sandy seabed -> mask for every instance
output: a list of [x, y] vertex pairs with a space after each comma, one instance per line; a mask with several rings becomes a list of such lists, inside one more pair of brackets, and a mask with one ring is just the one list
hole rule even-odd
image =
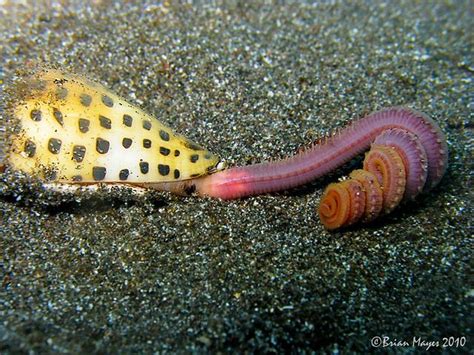
[[[360, 164], [360, 159], [302, 189], [228, 202], [154, 192], [138, 197], [125, 190], [64, 196], [44, 191], [41, 186], [3, 176], [0, 185], [1, 288], [0, 293], [0, 353], [105, 353], [283, 351], [367, 352], [374, 349], [373, 337], [388, 337], [386, 350], [423, 350], [428, 342], [438, 342], [437, 349], [443, 351], [444, 337], [467, 338], [466, 345], [448, 348], [455, 353], [472, 351], [472, 271], [473, 71], [473, 10], [471, 1], [340, 2], [248, 5], [235, 2], [170, 5], [151, 2], [71, 1], [16, 3], [3, 0], [0, 4], [0, 92], [2, 104], [11, 100], [7, 89], [10, 81], [28, 67], [44, 64], [87, 75], [136, 104], [178, 131], [223, 157], [231, 165], [241, 165], [288, 156], [319, 137], [375, 110], [392, 105], [407, 105], [431, 115], [447, 135], [450, 154], [448, 173], [436, 189], [373, 223], [333, 233], [325, 232], [315, 213], [324, 186]], [[3, 106], [0, 112], [3, 129], [9, 116]]]

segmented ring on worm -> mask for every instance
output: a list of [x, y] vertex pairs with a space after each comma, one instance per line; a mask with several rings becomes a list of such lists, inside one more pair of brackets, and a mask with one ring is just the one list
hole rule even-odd
[[365, 170], [375, 175], [379, 182], [382, 188], [383, 204], [383, 209], [385, 213], [391, 212], [400, 202], [405, 191], [406, 181], [406, 174], [404, 165], [400, 154], [392, 147], [373, 144], [371, 149], [366, 155], [363, 166]]
[[428, 171], [428, 166], [426, 152], [422, 145], [413, 133], [401, 129], [395, 128], [384, 131], [376, 138], [373, 144], [389, 146], [394, 148], [400, 156], [406, 171], [406, 185], [404, 197], [404, 200], [413, 199], [422, 191], [427, 179]]
[[[367, 152], [363, 163], [363, 170], [359, 169], [352, 172], [349, 179], [338, 183], [332, 183], [326, 189], [321, 200], [319, 211], [319, 215], [323, 224], [327, 229], [331, 230], [351, 225], [360, 220], [367, 222], [372, 220], [382, 213], [389, 213], [398, 206], [401, 201], [412, 199], [422, 191], [428, 176], [428, 162], [427, 155], [423, 146], [415, 134], [398, 128], [392, 128], [382, 132], [374, 141], [369, 152]], [[361, 186], [362, 193], [353, 193], [357, 186]], [[361, 206], [365, 206], [365, 210], [360, 211]]]
[[357, 169], [350, 173], [349, 177], [360, 182], [363, 187], [364, 196], [366, 204], [364, 214], [362, 221], [369, 222], [376, 218], [380, 214], [382, 210], [383, 204], [383, 199], [382, 190], [380, 185], [376, 177], [371, 173], [367, 171], [361, 169]]
[[393, 147], [373, 144], [371, 149], [366, 155], [364, 162], [364, 170], [356, 170], [350, 174], [350, 179], [337, 183], [330, 184], [326, 189], [321, 200], [319, 211], [320, 218], [324, 226], [330, 230], [348, 226], [360, 220], [369, 221], [374, 219], [381, 213], [390, 213], [400, 202], [405, 192], [406, 180], [406, 174], [404, 164], [400, 155]]

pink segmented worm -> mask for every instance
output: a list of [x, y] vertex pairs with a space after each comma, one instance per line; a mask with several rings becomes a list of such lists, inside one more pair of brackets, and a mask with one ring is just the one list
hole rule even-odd
[[[420, 154], [422, 161], [409, 167], [409, 187], [406, 198], [412, 198], [414, 193], [420, 190], [421, 185], [425, 192], [438, 184], [446, 171], [448, 155], [446, 140], [437, 123], [424, 114], [408, 108], [394, 107], [375, 112], [360, 120], [340, 130], [331, 137], [307, 150], [288, 158], [279, 161], [262, 163], [243, 167], [232, 168], [183, 183], [178, 186], [171, 183], [167, 189], [175, 191], [184, 189], [199, 194], [228, 200], [254, 195], [284, 190], [305, 184], [316, 179], [341, 166], [355, 156], [368, 149], [375, 140], [381, 143], [392, 144], [403, 151], [404, 160], [409, 156]], [[389, 136], [383, 132], [392, 130]], [[408, 132], [407, 136], [400, 133]], [[420, 183], [425, 180], [424, 184]]]

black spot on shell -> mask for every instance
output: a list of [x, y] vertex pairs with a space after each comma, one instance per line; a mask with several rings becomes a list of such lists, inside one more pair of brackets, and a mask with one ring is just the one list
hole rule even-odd
[[132, 139], [128, 138], [123, 138], [122, 143], [123, 147], [125, 148], [129, 148], [132, 144]]
[[94, 166], [96, 167], [93, 167], [92, 173], [94, 180], [99, 181], [104, 180], [104, 179], [106, 175], [106, 168], [104, 167], [100, 167]]
[[113, 107], [114, 103], [113, 99], [106, 95], [102, 95], [102, 102], [105, 106], [109, 107]]
[[158, 167], [159, 174], [163, 176], [167, 176], [169, 174], [170, 170], [170, 169], [169, 165], [167, 165], [159, 164]]
[[123, 117], [123, 124], [128, 127], [131, 127], [133, 122], [133, 118], [129, 115], [128, 114], [124, 114]]
[[175, 169], [174, 172], [174, 178], [177, 179], [180, 177], [180, 171], [177, 169]]
[[89, 95], [84, 93], [80, 95], [80, 102], [83, 106], [87, 107], [90, 106], [90, 105], [92, 101], [92, 97]]
[[98, 153], [102, 154], [106, 154], [108, 151], [110, 147], [110, 145], [109, 141], [106, 140], [101, 138], [97, 138], [96, 141], [96, 149]]
[[41, 121], [42, 117], [42, 114], [40, 110], [34, 109], [30, 111], [30, 118], [34, 121], [39, 122], [37, 121]]
[[177, 157], [180, 155], [180, 151], [179, 150], [175, 150], [174, 152], [174, 156]]
[[167, 156], [170, 154], [170, 149], [169, 149], [165, 147], [160, 147], [160, 149], [159, 150], [162, 155]]
[[75, 175], [72, 177], [72, 181], [77, 182], [79, 182], [83, 180], [82, 176], [80, 175]]
[[32, 157], [35, 155], [36, 149], [36, 144], [30, 140], [27, 140], [25, 143], [24, 147], [24, 151], [28, 157]]
[[122, 169], [119, 174], [119, 179], [123, 181], [128, 179], [129, 174], [129, 170], [127, 169]]
[[152, 125], [150, 121], [145, 121], [147, 120], [143, 121], [143, 128], [147, 130], [151, 130]]
[[198, 154], [194, 154], [190, 156], [190, 160], [192, 163], [196, 163], [199, 159], [199, 155]]
[[57, 99], [64, 99], [66, 98], [68, 94], [68, 90], [65, 88], [61, 86], [58, 86], [56, 91], [56, 95]]
[[170, 139], [170, 137], [169, 133], [163, 130], [161, 130], [160, 129], [159, 134], [162, 140], [167, 141], [171, 140]]
[[203, 148], [197, 144], [191, 141], [187, 140], [185, 140], [184, 143], [185, 147], [186, 147], [192, 150], [203, 150]]
[[62, 114], [57, 108], [53, 108], [53, 114], [55, 118], [60, 125], [64, 125], [63, 115]]
[[55, 154], [59, 154], [61, 148], [62, 142], [60, 139], [52, 138], [50, 138], [48, 142], [48, 149], [51, 153]]
[[147, 174], [149, 170], [149, 163], [147, 162], [140, 162], [139, 164], [141, 173], [143, 174]]
[[80, 132], [84, 133], [88, 132], [90, 124], [90, 121], [88, 119], [80, 118], [78, 122]]
[[150, 148], [152, 144], [151, 140], [147, 139], [143, 139], [143, 147], [148, 149], [149, 148]]
[[105, 116], [99, 115], [99, 118], [100, 124], [103, 128], [110, 129], [111, 129], [111, 120]]
[[83, 161], [86, 151], [86, 147], [81, 145], [75, 145], [73, 148], [73, 160], [79, 163]]

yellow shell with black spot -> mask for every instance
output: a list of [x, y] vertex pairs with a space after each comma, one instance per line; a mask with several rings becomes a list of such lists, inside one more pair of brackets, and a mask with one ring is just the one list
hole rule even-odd
[[99, 182], [139, 184], [181, 181], [203, 175], [217, 169], [219, 158], [188, 139], [173, 132], [170, 128], [100, 85], [75, 75], [68, 75], [56, 70], [41, 70], [26, 80], [27, 92], [13, 107], [13, 115], [19, 122], [19, 127], [11, 137], [11, 148], [7, 155], [7, 163], [11, 169], [21, 171], [49, 182], [90, 184]]

